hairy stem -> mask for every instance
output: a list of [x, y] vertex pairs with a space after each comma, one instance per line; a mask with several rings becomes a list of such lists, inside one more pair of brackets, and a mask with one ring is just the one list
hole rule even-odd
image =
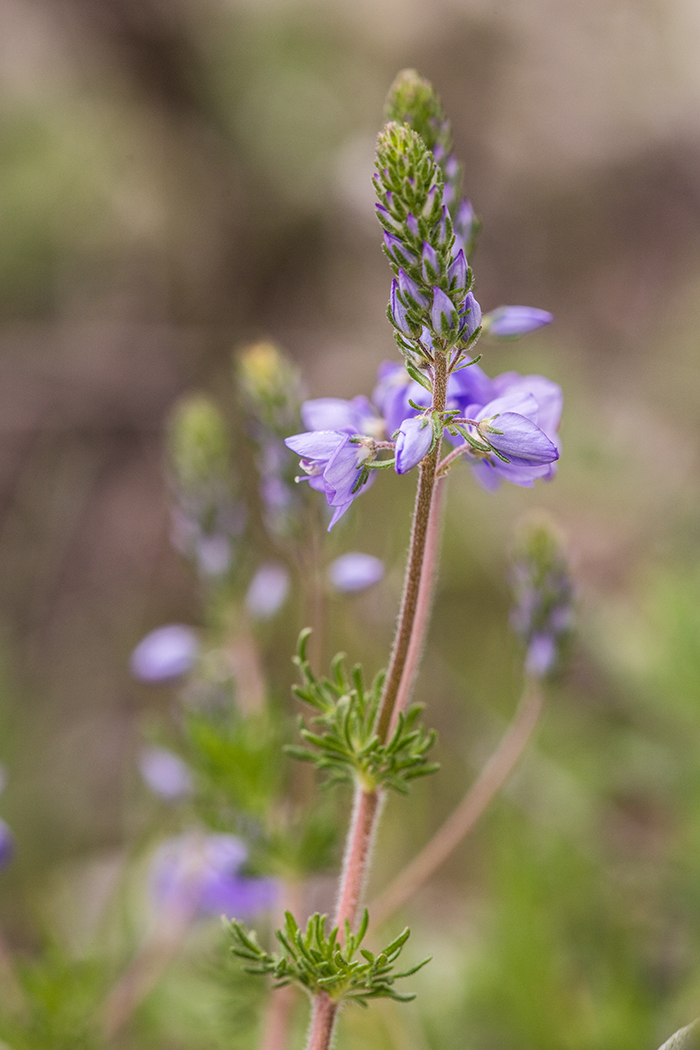
[[[437, 467], [439, 461], [440, 445], [439, 439], [430, 453], [421, 463], [404, 589], [396, 633], [377, 721], [377, 734], [382, 742], [387, 739], [411, 643], [415, 618], [418, 605]], [[437, 352], [433, 369], [433, 409], [441, 412], [445, 410], [447, 382], [447, 362], [444, 354]]]
[[389, 732], [390, 737], [395, 729], [399, 713], [405, 710], [410, 701], [423, 652], [432, 609], [437, 573], [441, 536], [445, 485], [437, 478], [433, 490], [420, 585], [411, 636], [392, 716]]
[[379, 924], [391, 916], [428, 880], [472, 829], [509, 776], [523, 752], [539, 719], [543, 700], [541, 687], [538, 680], [530, 678], [527, 682], [514, 718], [496, 749], [473, 784], [457, 807], [426, 845], [370, 906], [373, 922]]
[[[426, 591], [421, 588], [428, 541], [441, 440], [437, 440], [434, 447], [421, 463], [403, 594], [395, 637], [377, 719], [376, 732], [381, 741], [387, 740], [409, 655], [421, 596], [425, 597], [426, 610], [421, 635], [425, 629], [430, 601], [430, 588]], [[364, 885], [368, 874], [372, 844], [381, 807], [381, 797], [379, 791], [366, 791], [357, 786], [352, 820], [348, 835], [343, 871], [341, 876], [335, 924], [342, 928], [346, 920], [354, 925]], [[328, 1050], [331, 1041], [338, 1005], [323, 992], [315, 996], [307, 1050]], [[433, 390], [433, 409], [442, 413], [445, 409], [448, 373], [445, 353], [436, 353], [432, 368]], [[414, 664], [410, 679], [414, 676], [422, 644], [417, 640]]]

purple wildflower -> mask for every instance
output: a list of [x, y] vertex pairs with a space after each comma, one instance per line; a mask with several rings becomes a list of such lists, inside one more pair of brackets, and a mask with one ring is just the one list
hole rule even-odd
[[482, 315], [481, 308], [474, 296], [472, 292], [468, 292], [460, 309], [460, 337], [465, 341], [471, 338], [481, 324], [482, 320]]
[[248, 877], [240, 874], [240, 869], [247, 859], [248, 852], [243, 842], [233, 835], [190, 832], [168, 840], [159, 847], [153, 860], [151, 875], [153, 897], [161, 908], [193, 916], [199, 914], [225, 915], [231, 918], [243, 918], [269, 908], [276, 900], [278, 889], [276, 882], [272, 879]]
[[413, 329], [408, 321], [407, 312], [398, 295], [399, 289], [399, 285], [397, 280], [393, 278], [391, 287], [390, 310], [393, 323], [397, 329], [406, 335], [413, 336]]
[[509, 461], [505, 462], [492, 453], [473, 452], [480, 461], [473, 466], [474, 472], [487, 489], [494, 490], [502, 478], [522, 487], [532, 487], [536, 478], [548, 478], [553, 476], [553, 463], [560, 457], [557, 446], [544, 430], [537, 425], [539, 407], [536, 397], [522, 388], [511, 390], [503, 396], [490, 402], [479, 411], [474, 419], [482, 424], [481, 429], [471, 428], [472, 434], [477, 440], [485, 440]]
[[290, 584], [289, 572], [283, 564], [276, 562], [269, 562], [262, 565], [255, 574], [249, 586], [245, 600], [247, 610], [254, 619], [263, 621], [272, 618], [284, 604], [288, 595]]
[[396, 456], [395, 469], [398, 474], [405, 474], [420, 462], [429, 451], [433, 441], [434, 433], [430, 420], [423, 416], [414, 416], [403, 421], [399, 429], [396, 440]]
[[428, 306], [429, 302], [428, 298], [420, 289], [416, 282], [412, 280], [404, 270], [400, 268], [398, 272], [398, 277], [399, 289], [405, 301], [408, 301], [410, 305], [424, 308]]
[[178, 755], [165, 748], [153, 746], [142, 748], [138, 761], [139, 771], [145, 783], [154, 794], [167, 801], [176, 801], [190, 795], [193, 790], [193, 779], [189, 767]]
[[335, 559], [329, 567], [328, 572], [331, 583], [337, 590], [345, 592], [355, 592], [363, 590], [373, 585], [381, 580], [385, 571], [383, 562], [378, 558], [365, 553], [355, 552], [349, 552]]
[[464, 251], [461, 248], [454, 258], [448, 270], [447, 275], [448, 279], [456, 292], [463, 291], [466, 289], [468, 277], [468, 268], [466, 258]]
[[329, 529], [339, 520], [362, 489], [372, 482], [372, 475], [363, 478], [362, 467], [373, 454], [372, 448], [361, 442], [352, 441], [349, 432], [323, 430], [294, 435], [285, 440], [285, 445], [301, 456], [301, 465], [308, 475], [310, 484], [318, 491], [324, 492], [328, 503], [334, 510]]
[[440, 335], [445, 335], [456, 330], [458, 323], [458, 312], [452, 300], [439, 287], [433, 286], [433, 302], [431, 310], [431, 324], [434, 332]]
[[15, 850], [15, 843], [14, 836], [10, 828], [4, 821], [0, 819], [0, 869], [6, 867], [13, 858]]
[[157, 628], [146, 635], [133, 651], [130, 658], [130, 669], [135, 678], [143, 682], [156, 684], [173, 680], [187, 674], [194, 665], [199, 651], [200, 643], [194, 630], [190, 627], [180, 624], [171, 624]]
[[505, 338], [513, 338], [536, 330], [552, 322], [554, 318], [552, 314], [544, 310], [523, 306], [504, 306], [496, 309], [487, 314], [484, 319], [484, 327], [494, 336]]

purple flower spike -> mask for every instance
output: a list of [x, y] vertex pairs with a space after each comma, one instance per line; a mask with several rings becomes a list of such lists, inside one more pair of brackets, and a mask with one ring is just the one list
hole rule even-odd
[[403, 269], [399, 269], [398, 276], [399, 289], [405, 297], [410, 297], [416, 302], [418, 306], [424, 308], [429, 305], [429, 301], [427, 297], [419, 288], [416, 282], [411, 279]]
[[13, 858], [15, 850], [15, 843], [13, 833], [7, 824], [2, 820], [0, 820], [0, 869], [6, 867]]
[[407, 318], [407, 314], [406, 310], [400, 301], [397, 294], [399, 287], [398, 280], [392, 279], [391, 292], [390, 308], [394, 324], [400, 331], [409, 336], [412, 336], [413, 332]]
[[332, 584], [337, 590], [348, 593], [357, 592], [364, 590], [380, 581], [384, 575], [384, 564], [380, 559], [368, 554], [356, 552], [350, 552], [339, 557], [332, 562], [328, 570], [329, 578]]
[[504, 306], [490, 312], [485, 319], [485, 324], [492, 335], [505, 338], [523, 335], [536, 330], [552, 322], [554, 318], [552, 314], [544, 310], [522, 306]]
[[471, 291], [466, 296], [460, 312], [460, 318], [461, 322], [460, 335], [463, 340], [468, 341], [482, 322], [482, 315], [481, 308]]
[[146, 635], [132, 653], [130, 660], [130, 668], [134, 677], [143, 682], [156, 684], [173, 680], [189, 672], [194, 665], [201, 645], [193, 628], [180, 624], [170, 624], [158, 628]]
[[430, 244], [423, 242], [422, 251], [422, 271], [424, 279], [429, 283], [433, 282], [439, 273], [439, 264], [437, 254]]
[[147, 747], [142, 749], [138, 761], [139, 771], [148, 788], [157, 796], [167, 801], [176, 801], [190, 795], [193, 790], [193, 779], [189, 767], [179, 756], [167, 749], [160, 747]]
[[460, 249], [449, 267], [447, 275], [451, 285], [454, 281], [454, 289], [458, 292], [462, 291], [467, 287], [468, 273], [468, 268], [466, 258], [464, 251]]
[[433, 429], [429, 421], [423, 415], [404, 420], [400, 426], [396, 441], [396, 456], [395, 469], [398, 474], [405, 474], [420, 462], [429, 451], [433, 441]]
[[264, 621], [272, 618], [283, 606], [289, 591], [290, 581], [289, 572], [283, 564], [275, 562], [270, 562], [262, 565], [255, 574], [247, 591], [245, 601], [246, 607], [251, 617], [257, 620]]
[[431, 323], [434, 331], [439, 334], [454, 330], [457, 326], [458, 320], [458, 316], [456, 308], [450, 298], [438, 287], [434, 285], [433, 290], [433, 303], [431, 311]]

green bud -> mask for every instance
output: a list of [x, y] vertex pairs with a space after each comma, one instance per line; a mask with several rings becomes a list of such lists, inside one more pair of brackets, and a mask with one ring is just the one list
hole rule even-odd
[[224, 417], [215, 402], [204, 394], [192, 394], [184, 397], [176, 404], [171, 413], [167, 428], [169, 457], [176, 480], [185, 489], [195, 488], [214, 479], [222, 478], [227, 474], [229, 465], [229, 441]]
[[429, 82], [412, 69], [405, 69], [398, 74], [389, 91], [385, 105], [386, 120], [409, 125], [422, 139], [431, 151], [439, 144], [448, 156], [452, 148], [449, 122], [446, 120], [439, 97]]
[[272, 342], [259, 342], [246, 347], [239, 355], [236, 362], [236, 374], [243, 399], [249, 411], [267, 426], [282, 433], [290, 423], [296, 422], [302, 397], [302, 391], [298, 372], [280, 349]]

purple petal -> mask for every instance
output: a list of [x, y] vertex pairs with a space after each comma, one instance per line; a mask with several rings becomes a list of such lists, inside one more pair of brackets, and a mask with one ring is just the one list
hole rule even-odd
[[398, 297], [399, 284], [397, 280], [393, 278], [391, 288], [390, 309], [394, 324], [403, 333], [410, 336], [412, 335], [412, 328], [408, 321], [406, 309], [402, 304]]
[[419, 229], [418, 222], [414, 215], [409, 212], [407, 216], [405, 221], [407, 227], [412, 235], [417, 238], [419, 235]]
[[395, 469], [398, 474], [405, 474], [420, 462], [429, 451], [433, 441], [433, 429], [429, 421], [422, 417], [414, 417], [404, 420], [401, 424], [396, 442], [396, 460]]
[[279, 885], [275, 880], [268, 878], [256, 878], [213, 872], [203, 881], [198, 910], [203, 913], [230, 918], [246, 918], [273, 907], [279, 895]]
[[439, 273], [439, 263], [437, 255], [435, 251], [429, 243], [423, 241], [422, 250], [422, 271], [424, 279], [429, 283], [433, 282]]
[[328, 572], [331, 583], [337, 590], [345, 592], [355, 592], [363, 590], [373, 585], [382, 579], [385, 570], [384, 564], [380, 559], [368, 554], [356, 552], [349, 552], [335, 559], [329, 567]]
[[536, 422], [553, 441], [560, 421], [563, 405], [563, 392], [557, 383], [537, 374], [522, 376], [516, 372], [502, 373], [494, 379], [494, 386], [499, 396], [511, 394], [522, 391], [529, 393], [534, 397], [538, 405], [538, 411]]
[[276, 562], [270, 562], [262, 565], [257, 571], [252, 580], [246, 593], [245, 604], [249, 613], [254, 619], [262, 621], [272, 618], [283, 605], [288, 595], [290, 583], [289, 572], [283, 564]]
[[200, 648], [198, 637], [193, 629], [181, 624], [173, 624], [160, 627], [146, 635], [133, 651], [130, 658], [130, 669], [135, 678], [141, 681], [151, 683], [166, 682], [179, 677], [190, 671], [194, 664]]
[[542, 633], [533, 635], [527, 650], [525, 666], [528, 673], [540, 677], [545, 675], [553, 669], [557, 655], [557, 648], [554, 638], [549, 634]]
[[552, 314], [544, 310], [523, 306], [504, 306], [488, 313], [486, 323], [491, 334], [500, 337], [514, 337], [534, 331], [552, 322], [554, 318]]
[[213, 577], [221, 576], [227, 572], [232, 563], [232, 554], [230, 537], [223, 533], [217, 533], [201, 537], [196, 543], [196, 553], [198, 566], [204, 576]]
[[412, 298], [419, 307], [427, 307], [429, 301], [426, 295], [420, 291], [419, 287], [416, 282], [412, 280], [404, 270], [400, 268], [398, 272], [398, 277], [399, 287], [404, 296]]
[[285, 439], [285, 445], [305, 460], [317, 460], [321, 462], [327, 462], [341, 443], [347, 439], [347, 434], [331, 430], [322, 430], [303, 433], [291, 436]]
[[351, 402], [347, 400], [333, 397], [326, 397], [305, 401], [301, 407], [301, 415], [304, 425], [311, 431], [349, 430], [354, 433], [356, 429], [355, 422], [356, 412]]
[[359, 493], [352, 492], [357, 480], [357, 475], [364, 461], [372, 456], [371, 450], [365, 446], [350, 442], [346, 435], [345, 441], [339, 445], [328, 463], [323, 473], [328, 502], [332, 506], [339, 506], [346, 503]]
[[461, 248], [450, 265], [447, 275], [450, 282], [454, 282], [454, 286], [456, 290], [463, 290], [467, 286], [468, 271], [467, 262], [464, 252]]
[[477, 363], [463, 368], [451, 375], [448, 382], [448, 396], [457, 398], [465, 411], [468, 406], [475, 404], [481, 406], [486, 405], [496, 397], [496, 391], [493, 382]]
[[482, 321], [482, 314], [480, 305], [471, 291], [467, 294], [460, 310], [460, 315], [461, 327], [460, 334], [463, 339], [469, 339], [480, 325]]
[[508, 457], [516, 457], [532, 465], [550, 463], [559, 458], [559, 452], [553, 443], [536, 424], [522, 415], [512, 412], [507, 412], [500, 415], [494, 420], [492, 425], [503, 433], [487, 433], [487, 439], [494, 447]]
[[193, 779], [189, 767], [178, 755], [167, 749], [160, 747], [146, 747], [141, 750], [138, 761], [139, 771], [148, 788], [157, 796], [167, 801], [175, 801], [191, 794], [193, 790]]
[[435, 332], [439, 334], [446, 330], [452, 330], [456, 327], [457, 321], [457, 311], [451, 299], [439, 287], [433, 286], [433, 302], [431, 310], [431, 323]]
[[15, 843], [14, 836], [9, 826], [2, 820], [0, 820], [0, 870], [9, 864], [13, 857], [15, 852]]
[[408, 249], [400, 238], [385, 231], [384, 234], [384, 240], [388, 253], [395, 263], [399, 265], [416, 264], [418, 259], [415, 253]]

